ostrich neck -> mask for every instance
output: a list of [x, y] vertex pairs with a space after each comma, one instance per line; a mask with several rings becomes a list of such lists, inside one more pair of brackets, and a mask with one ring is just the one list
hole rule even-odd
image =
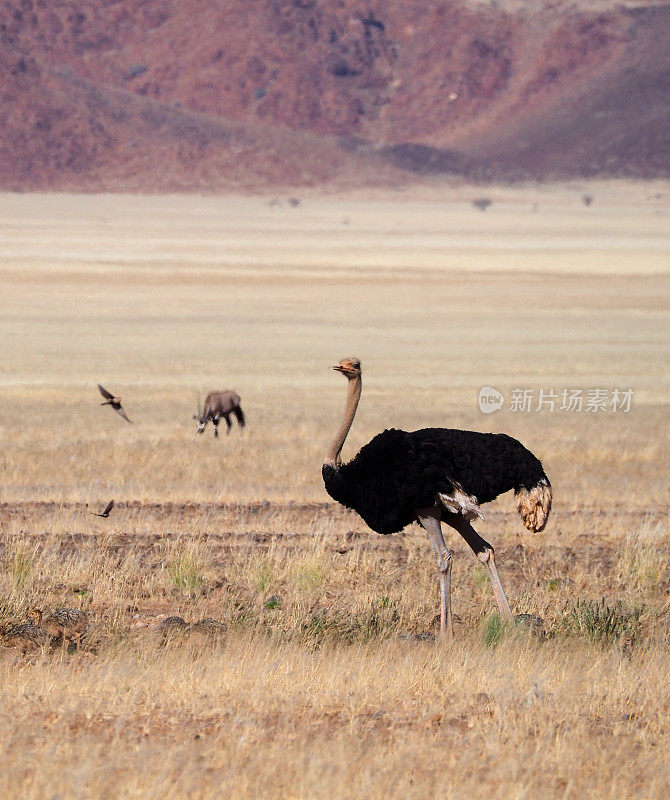
[[362, 386], [362, 381], [360, 376], [349, 380], [348, 385], [348, 389], [343, 422], [338, 432], [332, 442], [327, 453], [326, 458], [324, 463], [337, 469], [341, 465], [340, 453], [353, 421], [361, 394]]

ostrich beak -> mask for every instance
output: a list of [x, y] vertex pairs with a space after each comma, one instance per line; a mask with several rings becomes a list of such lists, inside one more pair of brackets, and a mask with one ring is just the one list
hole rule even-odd
[[344, 369], [341, 365], [337, 365], [332, 367], [333, 370], [343, 372], [344, 370]]

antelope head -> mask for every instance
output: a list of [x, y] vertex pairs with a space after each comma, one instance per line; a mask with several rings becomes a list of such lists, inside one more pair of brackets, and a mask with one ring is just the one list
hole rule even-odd
[[197, 406], [197, 414], [193, 415], [193, 419], [198, 421], [197, 433], [202, 434], [205, 428], [205, 423], [204, 414], [201, 410], [200, 403], [200, 393], [198, 393]]

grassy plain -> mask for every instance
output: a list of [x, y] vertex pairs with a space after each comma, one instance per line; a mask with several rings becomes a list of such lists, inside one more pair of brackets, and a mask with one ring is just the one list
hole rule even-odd
[[[20, 619], [31, 606], [85, 605], [93, 618], [88, 644], [77, 653], [0, 651], [0, 790], [3, 796], [44, 797], [321, 797], [658, 798], [668, 796], [669, 663], [667, 484], [669, 187], [663, 184], [595, 184], [563, 187], [428, 190], [381, 196], [257, 198], [4, 195], [0, 204], [0, 622]], [[453, 539], [456, 642], [436, 640], [437, 583], [426, 537], [416, 528], [388, 538], [371, 533], [356, 516], [329, 502], [320, 480], [320, 460], [342, 412], [346, 382], [328, 367], [347, 354], [363, 359], [364, 397], [344, 457], [385, 427], [445, 426], [507, 431], [540, 456], [554, 485], [555, 509], [543, 534], [526, 534], [507, 495], [489, 506], [480, 533], [493, 542], [513, 610], [543, 617], [544, 636], [499, 630], [489, 585], [464, 545]], [[213, 388], [237, 388], [249, 423], [244, 432], [196, 437], [193, 419], [198, 396]], [[155, 628], [160, 619], [177, 612], [190, 621], [211, 615], [229, 626], [224, 641], [209, 646], [193, 639], [161, 647]], [[633, 389], [631, 411], [559, 412], [562, 389]], [[476, 403], [480, 386], [494, 386], [506, 396], [505, 410], [483, 416]], [[121, 395], [133, 426], [98, 404], [97, 381]], [[513, 389], [534, 390], [532, 412], [509, 409]], [[536, 411], [539, 389], [557, 391], [557, 406]], [[113, 497], [118, 505], [107, 521], [90, 515]], [[484, 213], [470, 202], [484, 195], [494, 202]]]

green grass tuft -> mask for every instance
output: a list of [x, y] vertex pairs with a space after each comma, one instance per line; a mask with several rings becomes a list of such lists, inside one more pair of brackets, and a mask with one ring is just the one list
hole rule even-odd
[[564, 634], [583, 637], [602, 645], [608, 645], [626, 637], [635, 637], [639, 626], [639, 621], [645, 606], [629, 605], [619, 601], [610, 606], [604, 598], [598, 601], [590, 600], [580, 600], [563, 616], [561, 627]]
[[265, 593], [269, 587], [273, 577], [273, 573], [272, 569], [268, 563], [264, 562], [257, 566], [252, 575], [251, 580], [253, 587], [260, 593]]
[[504, 637], [507, 627], [501, 616], [497, 612], [493, 612], [484, 622], [482, 628], [482, 637], [486, 646], [493, 648], [497, 647]]
[[188, 555], [180, 555], [175, 560], [168, 562], [167, 569], [172, 585], [176, 588], [187, 591], [190, 595], [201, 589], [203, 579], [200, 573], [200, 564]]

